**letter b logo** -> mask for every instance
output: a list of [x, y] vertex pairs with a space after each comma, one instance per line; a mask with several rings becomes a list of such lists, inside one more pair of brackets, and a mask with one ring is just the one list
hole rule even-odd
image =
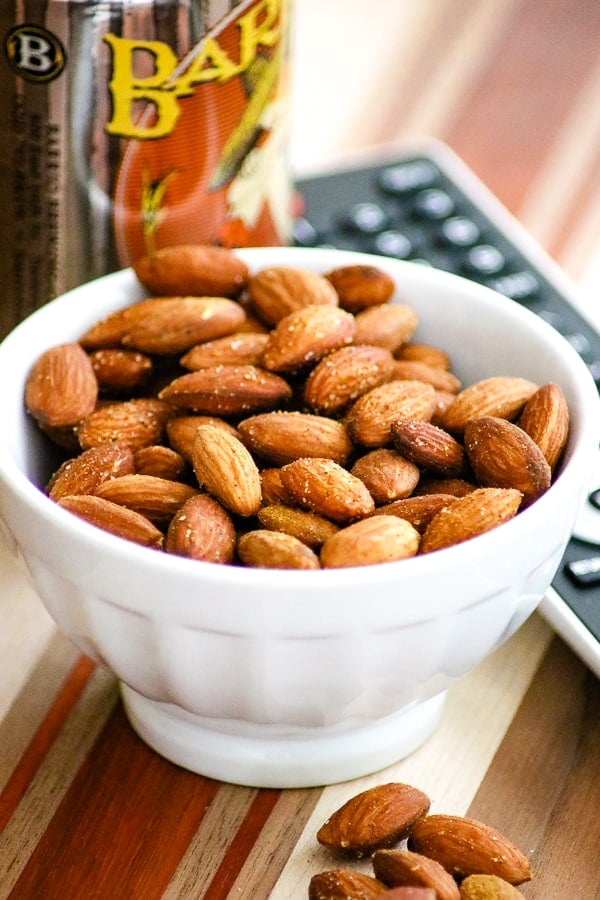
[[19, 25], [10, 30], [5, 39], [5, 52], [9, 63], [14, 72], [30, 81], [41, 82], [51, 81], [59, 75], [65, 66], [66, 56], [62, 45], [56, 36], [42, 27], [31, 25]]

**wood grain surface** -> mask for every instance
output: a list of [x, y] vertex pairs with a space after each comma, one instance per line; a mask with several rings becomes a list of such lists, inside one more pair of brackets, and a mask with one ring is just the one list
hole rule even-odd
[[[188, 898], [215, 900], [305, 899], [311, 875], [338, 864], [315, 840], [317, 828], [337, 806], [364, 787], [390, 780], [410, 782], [430, 794], [434, 811], [467, 814], [497, 826], [529, 856], [535, 877], [520, 889], [529, 900], [598, 900], [600, 896], [600, 683], [535, 613], [512, 639], [450, 690], [440, 728], [417, 752], [386, 770], [357, 781], [306, 790], [259, 790], [220, 783], [173, 766], [144, 745], [127, 723], [114, 676], [81, 655], [52, 623], [7, 547], [1, 547], [0, 562], [0, 900], [150, 900]], [[350, 154], [429, 135], [445, 141], [465, 160], [579, 285], [582, 299], [595, 315], [600, 275], [600, 5], [590, 0], [346, 0], [297, 0], [294, 42], [294, 128], [291, 158], [299, 174], [335, 165]], [[368, 862], [352, 864], [368, 872]]]

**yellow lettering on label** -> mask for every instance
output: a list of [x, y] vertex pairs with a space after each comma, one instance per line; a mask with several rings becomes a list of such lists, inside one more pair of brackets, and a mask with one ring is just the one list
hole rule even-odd
[[[177, 63], [177, 59], [170, 47], [162, 42], [124, 39], [108, 33], [104, 39], [111, 47], [113, 60], [112, 69], [112, 78], [109, 84], [112, 102], [112, 117], [105, 127], [109, 134], [142, 139], [163, 137], [173, 130], [180, 111], [174, 86], [167, 85], [169, 77]], [[137, 78], [134, 73], [134, 53], [140, 51], [148, 53], [153, 57], [154, 73], [146, 78]], [[131, 119], [137, 101], [153, 103], [157, 115], [152, 122], [136, 123]]]
[[176, 80], [176, 94], [181, 97], [192, 94], [194, 85], [206, 82], [224, 82], [240, 73], [241, 68], [232, 62], [215, 40], [208, 38], [202, 42], [198, 55], [194, 57], [191, 64], [185, 73]]
[[[279, 8], [280, 4], [279, 0], [264, 0], [256, 4], [248, 13], [241, 17], [238, 24], [240, 32], [240, 65], [243, 71], [256, 56], [259, 46], [274, 46], [280, 38], [280, 27], [278, 21]], [[263, 17], [262, 21], [258, 20]]]

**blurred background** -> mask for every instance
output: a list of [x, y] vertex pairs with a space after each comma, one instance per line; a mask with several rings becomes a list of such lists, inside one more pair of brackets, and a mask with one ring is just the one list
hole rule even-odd
[[590, 303], [595, 305], [600, 269], [600, 4], [595, 0], [296, 0], [294, 5], [292, 166], [297, 175], [337, 166], [348, 157], [423, 136], [434, 136], [450, 145], [578, 283]]

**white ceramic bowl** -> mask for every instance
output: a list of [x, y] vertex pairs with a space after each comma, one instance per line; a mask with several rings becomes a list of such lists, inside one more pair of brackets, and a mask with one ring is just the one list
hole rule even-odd
[[[437, 726], [447, 687], [508, 638], [534, 610], [554, 576], [586, 492], [589, 468], [599, 439], [599, 401], [593, 380], [575, 351], [553, 329], [522, 307], [471, 282], [415, 264], [379, 259], [397, 282], [397, 299], [415, 306], [421, 318], [416, 339], [446, 348], [464, 384], [494, 374], [519, 375], [541, 383], [554, 380], [561, 385], [571, 409], [571, 436], [562, 469], [551, 490], [510, 522], [469, 542], [425, 556], [371, 567], [321, 571], [254, 570], [185, 560], [119, 540], [62, 510], [40, 491], [48, 476], [47, 447], [23, 409], [23, 385], [34, 359], [48, 346], [79, 337], [88, 326], [112, 310], [145, 295], [130, 272], [117, 273], [74, 290], [37, 311], [15, 329], [0, 346], [0, 505], [6, 536], [20, 554], [45, 606], [59, 626], [85, 654], [109, 667], [120, 679], [125, 707], [132, 726], [146, 742], [172, 761], [199, 773], [241, 784], [280, 787], [306, 786], [345, 780], [378, 770], [415, 750]], [[253, 270], [278, 263], [325, 271], [343, 264], [374, 259], [330, 250], [258, 249], [241, 253]]]

